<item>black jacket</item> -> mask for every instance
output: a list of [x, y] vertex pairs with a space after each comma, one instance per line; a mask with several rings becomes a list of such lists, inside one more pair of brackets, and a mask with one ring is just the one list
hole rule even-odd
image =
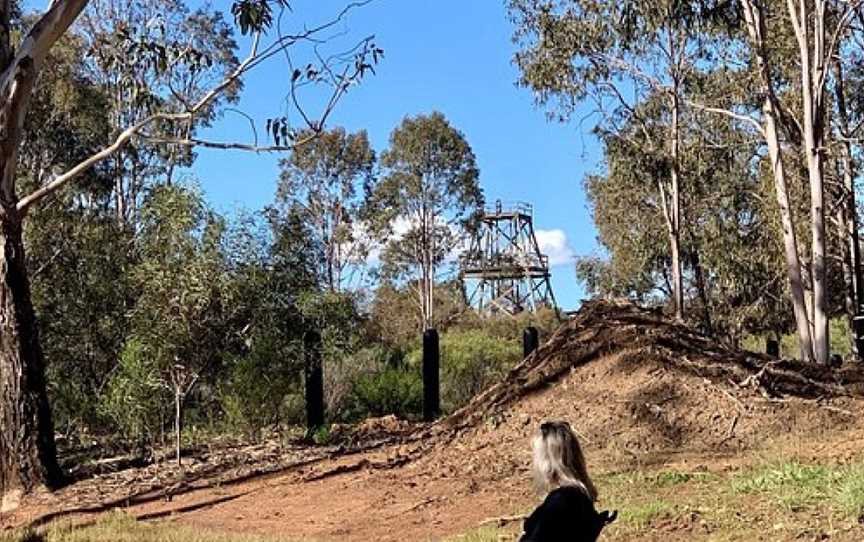
[[610, 514], [607, 510], [599, 514], [595, 509], [593, 503], [584, 491], [575, 487], [561, 487], [549, 493], [545, 500], [524, 522], [524, 534], [519, 542], [592, 542], [596, 541], [602, 529], [617, 517], [617, 511]]

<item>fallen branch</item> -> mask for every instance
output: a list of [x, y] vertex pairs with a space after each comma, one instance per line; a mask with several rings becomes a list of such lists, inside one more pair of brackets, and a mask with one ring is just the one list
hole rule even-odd
[[772, 367], [780, 363], [780, 361], [773, 361], [767, 363], [756, 373], [747, 377], [739, 383], [736, 384], [739, 388], [746, 387], [765, 388], [762, 382], [762, 378], [766, 372]]

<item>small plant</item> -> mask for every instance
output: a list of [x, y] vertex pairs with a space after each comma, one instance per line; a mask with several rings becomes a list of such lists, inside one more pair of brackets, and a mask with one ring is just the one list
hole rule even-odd
[[329, 425], [324, 425], [317, 428], [311, 432], [311, 440], [317, 445], [325, 445], [329, 443], [332, 437], [330, 427]]
[[690, 482], [696, 480], [703, 480], [711, 476], [708, 472], [700, 473], [685, 472], [673, 471], [662, 471], [649, 476], [649, 481], [658, 487], [664, 487], [673, 486]]
[[841, 480], [839, 486], [836, 496], [836, 503], [839, 509], [853, 519], [858, 519], [864, 516], [864, 465], [860, 464], [856, 464], [848, 467]]
[[633, 524], [640, 528], [648, 527], [654, 520], [667, 516], [673, 512], [674, 506], [667, 502], [662, 500], [653, 500], [622, 510], [621, 517], [629, 523]]

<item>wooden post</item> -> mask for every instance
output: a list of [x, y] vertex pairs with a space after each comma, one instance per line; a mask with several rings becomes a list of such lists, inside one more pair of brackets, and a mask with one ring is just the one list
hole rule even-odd
[[859, 362], [864, 356], [864, 314], [858, 314], [853, 319], [853, 329], [857, 346], [858, 356]]
[[305, 369], [305, 393], [307, 428], [310, 432], [324, 425], [323, 369], [322, 364], [321, 334], [316, 330], [311, 330], [306, 332], [304, 339]]
[[538, 330], [532, 326], [528, 326], [523, 332], [523, 359], [526, 358], [538, 348], [539, 344], [539, 337]]
[[425, 331], [423, 335], [423, 412], [425, 421], [434, 421], [440, 412], [440, 380], [439, 373], [440, 361], [439, 336], [436, 329], [430, 328]]
[[766, 354], [773, 357], [778, 358], [780, 354], [779, 342], [777, 340], [769, 339], [766, 342]]

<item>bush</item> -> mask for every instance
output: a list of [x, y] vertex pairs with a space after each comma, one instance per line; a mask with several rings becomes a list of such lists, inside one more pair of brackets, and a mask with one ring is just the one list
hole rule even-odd
[[[847, 360], [852, 354], [852, 331], [845, 317], [836, 317], [829, 320], [829, 327], [830, 350], [832, 354], [838, 354]], [[780, 335], [780, 351], [781, 357], [789, 359], [800, 359], [800, 352], [796, 333], [794, 331]], [[741, 348], [754, 352], [765, 352], [767, 336], [762, 334], [745, 335], [741, 343]]]
[[[467, 403], [471, 398], [502, 378], [511, 367], [521, 359], [521, 344], [516, 340], [505, 340], [491, 335], [479, 330], [445, 333], [441, 338], [441, 398], [443, 412], [452, 412]], [[422, 346], [409, 353], [407, 360], [410, 366], [419, 368], [422, 364]]]
[[402, 418], [411, 418], [422, 412], [422, 381], [420, 373], [416, 370], [389, 367], [374, 373], [361, 375], [355, 380], [348, 406], [345, 411], [345, 418], [355, 420], [371, 416], [381, 416], [392, 414]]
[[384, 347], [376, 346], [370, 346], [353, 353], [343, 352], [332, 352], [330, 356], [324, 359], [324, 392], [326, 409], [331, 418], [335, 420], [344, 420], [353, 416], [357, 416], [357, 412], [347, 412], [358, 408], [355, 394], [355, 387], [361, 378], [370, 377], [382, 371], [388, 367], [395, 367], [399, 363], [390, 363], [390, 357], [392, 353]]
[[300, 379], [302, 369], [299, 360], [302, 355], [302, 351], [287, 352], [277, 344], [267, 340], [258, 340], [249, 353], [236, 359], [229, 369], [225, 379], [219, 388], [219, 399], [229, 427], [241, 430], [254, 441], [258, 439], [263, 429], [283, 423], [303, 423], [304, 417], [302, 397], [297, 400], [302, 394]]
[[100, 413], [112, 420], [126, 440], [142, 445], [153, 443], [157, 433], [161, 433], [163, 420], [170, 419], [170, 410], [173, 404], [170, 394], [159, 378], [159, 372], [146, 352], [141, 342], [133, 339], [125, 344], [116, 371], [107, 384], [105, 393], [100, 397], [99, 406]]

